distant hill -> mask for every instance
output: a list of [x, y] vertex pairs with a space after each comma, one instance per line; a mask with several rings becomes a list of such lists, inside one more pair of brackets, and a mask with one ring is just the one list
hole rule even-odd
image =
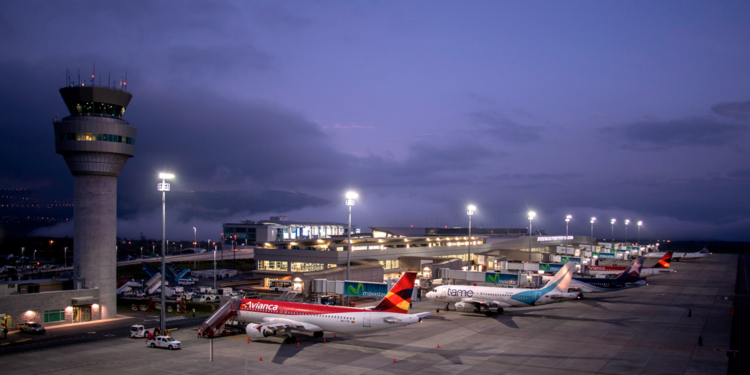
[[[179, 208], [180, 219], [186, 221], [193, 217], [198, 217], [220, 221], [228, 216], [243, 212], [253, 213], [268, 212], [282, 213], [307, 207], [314, 207], [328, 205], [329, 201], [302, 193], [293, 191], [262, 190], [258, 191], [227, 191], [209, 192], [173, 191], [168, 193], [167, 198], [170, 207]], [[0, 236], [24, 236], [36, 229], [53, 225], [73, 219], [72, 192], [68, 198], [59, 198], [62, 194], [59, 190], [49, 189], [0, 189]], [[134, 204], [118, 199], [118, 216], [138, 215], [139, 211], [152, 210], [160, 206], [161, 195], [153, 194], [140, 200]]]

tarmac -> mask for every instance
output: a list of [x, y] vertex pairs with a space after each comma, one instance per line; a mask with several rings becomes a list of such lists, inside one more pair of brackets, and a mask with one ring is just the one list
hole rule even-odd
[[[282, 336], [247, 342], [246, 335], [230, 336], [211, 340], [197, 338], [197, 326], [178, 329], [172, 336], [183, 343], [183, 349], [176, 351], [147, 348], [144, 340], [124, 338], [24, 352], [3, 357], [3, 374], [84, 374], [88, 373], [147, 374], [157, 373], [204, 374], [219, 372], [233, 374], [444, 374], [726, 374], [732, 322], [730, 296], [735, 291], [738, 255], [713, 255], [708, 258], [686, 262], [673, 262], [674, 274], [650, 278], [648, 286], [617, 292], [586, 295], [583, 300], [509, 310], [495, 317], [451, 311], [434, 314], [435, 309], [441, 305], [431, 302], [414, 302], [412, 312], [430, 311], [434, 313], [420, 323], [362, 335], [336, 335], [327, 332], [325, 339], [314, 339], [311, 334], [297, 333], [301, 346], [282, 344]], [[698, 346], [698, 336], [703, 337], [703, 347]], [[646, 266], [652, 265], [656, 260], [646, 260]]]

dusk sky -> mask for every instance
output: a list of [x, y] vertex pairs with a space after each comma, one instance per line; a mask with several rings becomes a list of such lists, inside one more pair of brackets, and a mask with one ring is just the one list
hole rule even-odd
[[[591, 216], [597, 216], [596, 237], [611, 238], [609, 220], [616, 217], [615, 237], [624, 238], [623, 220], [644, 221], [641, 238], [750, 240], [750, 151], [750, 3], [711, 1], [604, 2], [448, 1], [280, 1], [131, 1], [115, 2], [5, 1], [0, 6], [0, 169], [0, 188], [49, 188], [72, 201], [73, 179], [62, 157], [55, 153], [51, 117], [68, 115], [58, 90], [65, 85], [66, 68], [90, 78], [95, 63], [98, 83], [128, 75], [127, 88], [134, 96], [123, 118], [138, 129], [135, 157], [128, 161], [119, 180], [119, 237], [160, 236], [160, 195], [156, 188], [158, 171], [174, 172], [173, 191], [295, 191], [330, 201], [328, 205], [270, 212], [226, 202], [209, 208], [167, 203], [169, 239], [192, 239], [194, 225], [200, 238], [218, 238], [222, 222], [265, 218], [282, 212], [292, 219], [347, 222], [343, 193], [352, 188], [361, 194], [353, 213], [357, 226], [466, 225], [466, 204], [476, 204], [475, 224], [525, 227], [527, 210], [538, 212], [533, 227], [564, 235], [566, 214], [573, 215], [570, 234], [589, 235]], [[38, 230], [37, 235], [73, 235], [72, 222]], [[627, 235], [634, 241], [637, 229], [632, 223]]]

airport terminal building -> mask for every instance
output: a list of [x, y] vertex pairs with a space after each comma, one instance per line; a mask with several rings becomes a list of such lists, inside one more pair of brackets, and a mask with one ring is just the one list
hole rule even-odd
[[248, 220], [237, 223], [223, 223], [223, 241], [225, 246], [251, 247], [268, 242], [304, 240], [311, 239], [324, 239], [332, 236], [348, 234], [348, 225], [343, 223], [316, 221], [302, 221], [290, 220], [285, 216], [273, 216], [268, 220]]

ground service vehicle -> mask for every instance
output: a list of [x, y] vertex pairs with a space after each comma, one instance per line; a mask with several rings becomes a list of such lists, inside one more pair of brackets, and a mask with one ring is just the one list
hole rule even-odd
[[274, 280], [270, 282], [269, 289], [273, 291], [279, 292], [280, 291], [291, 291], [292, 289], [292, 284], [291, 280]]
[[147, 328], [142, 325], [132, 325], [130, 328], [130, 337], [133, 338], [145, 338], [150, 332], [153, 336], [155, 329], [155, 327], [149, 327]]
[[171, 337], [165, 336], [159, 336], [153, 339], [147, 339], [146, 343], [149, 347], [153, 348], [158, 347], [162, 348], [166, 348], [170, 350], [177, 349], [181, 349], [181, 342], [176, 340]]

